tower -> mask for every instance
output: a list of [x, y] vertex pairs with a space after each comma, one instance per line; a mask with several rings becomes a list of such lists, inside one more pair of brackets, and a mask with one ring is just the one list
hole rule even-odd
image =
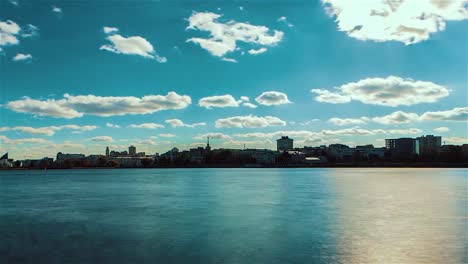
[[106, 158], [109, 158], [110, 154], [109, 153], [109, 148], [107, 145], [106, 149], [106, 153], [105, 151]]
[[207, 138], [207, 144], [205, 149], [208, 151], [212, 150], [211, 149], [209, 139], [209, 135]]

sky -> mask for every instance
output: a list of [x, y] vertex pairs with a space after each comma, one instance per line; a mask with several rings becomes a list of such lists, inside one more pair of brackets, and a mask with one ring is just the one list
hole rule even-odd
[[187, 149], [205, 145], [207, 135], [213, 148], [275, 148], [277, 138], [284, 135], [293, 138], [296, 147], [325, 145], [339, 143], [355, 146], [365, 144], [383, 147], [385, 138], [414, 137], [430, 134], [439, 135], [446, 144], [468, 144], [467, 47], [468, 1], [462, 0], [381, 0], [204, 1], [187, 0], [133, 1], [48, 1], [0, 0], [0, 152], [9, 152], [14, 159], [53, 157], [60, 151], [66, 153], [104, 154], [105, 148], [122, 151], [133, 145], [149, 154], [166, 152], [173, 147]]

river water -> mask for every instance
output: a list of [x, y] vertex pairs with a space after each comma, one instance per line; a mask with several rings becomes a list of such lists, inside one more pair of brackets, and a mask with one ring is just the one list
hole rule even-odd
[[106, 170], [0, 171], [0, 263], [270, 263], [467, 263], [468, 200], [467, 195], [468, 177], [466, 169], [356, 168], [349, 169], [313, 168], [309, 169], [130, 169]]

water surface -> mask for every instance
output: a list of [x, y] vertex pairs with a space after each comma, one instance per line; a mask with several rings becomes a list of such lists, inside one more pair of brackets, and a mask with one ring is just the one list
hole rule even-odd
[[467, 252], [467, 190], [468, 176], [464, 169], [333, 169], [159, 169], [13, 171], [0, 171], [0, 263], [422, 263], [468, 263]]

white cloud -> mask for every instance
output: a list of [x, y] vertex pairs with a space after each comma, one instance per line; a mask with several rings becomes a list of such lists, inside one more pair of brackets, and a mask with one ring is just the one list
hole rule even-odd
[[270, 116], [261, 117], [250, 115], [246, 116], [237, 116], [221, 119], [216, 120], [215, 127], [220, 128], [234, 128], [232, 127], [241, 128], [254, 128], [274, 126], [285, 126], [286, 122], [276, 117]]
[[372, 121], [382, 124], [388, 125], [391, 124], [404, 124], [413, 122], [418, 120], [419, 116], [417, 114], [413, 113], [408, 113], [401, 111], [397, 111], [392, 113], [391, 114], [380, 117], [376, 117], [372, 118]]
[[91, 141], [100, 142], [112, 142], [114, 141], [112, 137], [108, 136], [96, 136], [98, 137], [94, 137], [90, 139]]
[[73, 132], [82, 132], [95, 130], [98, 126], [85, 125], [87, 126], [71, 125], [63, 125], [61, 126], [60, 126], [37, 127], [37, 128], [25, 126], [18, 126], [10, 128], [13, 131], [19, 131], [23, 133], [36, 134], [40, 134], [50, 136], [54, 135], [57, 131], [67, 129], [73, 130]]
[[256, 106], [258, 105], [252, 104], [254, 103], [244, 102], [246, 103], [242, 103], [242, 105], [253, 109], [258, 107]]
[[272, 31], [268, 27], [252, 25], [248, 23], [243, 23], [232, 20], [223, 23], [218, 20], [223, 16], [221, 15], [209, 12], [194, 12], [188, 19], [189, 24], [187, 29], [209, 32], [210, 36], [207, 38], [191, 38], [186, 41], [198, 44], [202, 48], [208, 51], [214, 56], [222, 58], [228, 53], [238, 50], [242, 51], [242, 48], [238, 47], [237, 42], [241, 42], [259, 47], [272, 46], [277, 44], [282, 40], [284, 33], [276, 30]]
[[109, 27], [105, 26], [104, 25], [103, 30], [105, 34], [109, 34], [114, 33], [119, 31], [119, 29], [115, 27]]
[[312, 89], [311, 92], [317, 94], [315, 98], [316, 101], [321, 102], [332, 103], [334, 104], [347, 103], [351, 101], [351, 98], [345, 95], [343, 95], [336, 93], [331, 92], [327, 90], [321, 89]]
[[256, 55], [261, 54], [267, 51], [267, 48], [261, 47], [263, 48], [257, 49], [252, 49], [248, 50], [248, 53], [252, 55]]
[[431, 121], [460, 121], [458, 122], [468, 121], [468, 107], [463, 107], [459, 108], [454, 108], [450, 110], [426, 112], [421, 115], [415, 113], [411, 113], [400, 111], [396, 111], [390, 114], [383, 116], [370, 118], [366, 117], [356, 118], [332, 118], [328, 121], [337, 125], [355, 125], [364, 124], [370, 121], [386, 125], [406, 124], [414, 122]]
[[144, 123], [140, 124], [133, 124], [129, 125], [130, 128], [134, 128], [151, 129], [164, 128], [164, 125], [159, 124], [155, 123]]
[[303, 130], [294, 130], [292, 131], [284, 131], [266, 132], [268, 133], [261, 132], [247, 133], [235, 134], [234, 136], [242, 138], [256, 138], [260, 139], [267, 138], [278, 138], [282, 136], [288, 136], [292, 138], [311, 138], [316, 137], [320, 135], [320, 133], [316, 132], [309, 131]]
[[276, 105], [287, 104], [291, 103], [288, 98], [288, 96], [284, 93], [279, 92], [275, 91], [266, 91], [268, 92], [264, 92], [256, 98], [255, 97], [255, 101], [262, 105], [273, 106], [271, 105]]
[[41, 138], [27, 138], [13, 139], [9, 139], [8, 137], [1, 135], [0, 136], [0, 141], [5, 144], [8, 144], [15, 145], [27, 143], [34, 144], [42, 144], [53, 143], [51, 142]]
[[444, 137], [443, 139], [446, 145], [447, 144], [452, 144], [459, 145], [468, 144], [468, 138], [452, 137]]
[[338, 30], [346, 32], [348, 36], [360, 40], [370, 40], [378, 42], [393, 41], [398, 41], [408, 45], [424, 41], [429, 39], [431, 34], [445, 30], [446, 25], [446, 21], [454, 21], [468, 19], [468, 1], [464, 0], [437, 0], [425, 1], [403, 0], [378, 1], [374, 0], [359, 1], [359, 4], [354, 1], [344, 0], [322, 0], [326, 10], [329, 15], [335, 17], [338, 25]]
[[106, 123], [107, 128], [108, 127], [115, 128], [120, 128], [120, 126], [116, 124], [108, 123]]
[[186, 108], [191, 102], [191, 98], [186, 95], [179, 95], [174, 92], [170, 92], [166, 95], [148, 95], [140, 98], [131, 96], [122, 97], [87, 95], [80, 95], [76, 96], [65, 94], [63, 99], [58, 100], [52, 99], [42, 100], [37, 100], [26, 97], [22, 99], [8, 102], [6, 105], [7, 108], [14, 111], [24, 113], [29, 113], [40, 116], [46, 116], [68, 118], [72, 118], [81, 117], [85, 115], [110, 116], [132, 114], [130, 115], [143, 114], [149, 114], [159, 111], [172, 109], [173, 110]]
[[394, 76], [390, 76], [386, 78], [367, 78], [354, 83], [348, 83], [336, 88], [337, 92], [331, 92], [327, 90], [319, 89], [312, 89], [311, 92], [317, 94], [316, 101], [330, 103], [346, 103], [355, 100], [367, 104], [389, 106], [393, 107], [401, 105], [411, 105], [423, 103], [431, 103], [436, 102], [440, 99], [449, 95], [449, 90], [443, 86], [438, 85], [431, 82], [420, 81], [409, 79], [405, 79]]
[[143, 146], [152, 145], [152, 146], [156, 145], [156, 141], [155, 143], [154, 141], [150, 139], [145, 139], [147, 140], [141, 140], [137, 141], [136, 145], [145, 145]]
[[19, 40], [18, 40], [17, 36], [20, 32], [21, 28], [18, 24], [11, 20], [6, 20], [8, 21], [0, 21], [0, 52], [2, 46], [16, 45], [19, 44]]
[[52, 12], [57, 13], [62, 13], [62, 9], [61, 8], [56, 6], [52, 6]]
[[[102, 45], [100, 48], [102, 50], [106, 50], [118, 54], [136, 55], [148, 58], [153, 59], [161, 63], [167, 62], [166, 58], [158, 55], [155, 50], [151, 43], [141, 36], [137, 36], [125, 37], [119, 34], [113, 34], [106, 37], [111, 43], [111, 44]], [[109, 33], [115, 32], [118, 28], [104, 27], [104, 32]]]
[[235, 99], [232, 95], [228, 94], [225, 95], [205, 97], [200, 99], [199, 102], [199, 106], [204, 107], [208, 109], [212, 109], [214, 107], [222, 107], [220, 108], [227, 107], [238, 107], [240, 103], [240, 102]]
[[249, 102], [250, 100], [250, 98], [246, 96], [241, 96], [240, 99], [241, 100], [245, 102]]
[[169, 124], [174, 128], [179, 127], [186, 127], [193, 128], [199, 126], [204, 126], [207, 124], [204, 122], [200, 122], [191, 124], [187, 124], [182, 121], [183, 120], [177, 119], [169, 119], [164, 121]]
[[320, 132], [324, 135], [329, 135], [352, 136], [365, 136], [383, 134], [401, 134], [405, 135], [412, 134], [418, 134], [422, 133], [422, 130], [416, 128], [400, 129], [387, 130], [381, 129], [376, 129], [370, 130], [364, 129], [357, 127], [352, 127], [354, 128], [349, 128], [337, 130], [323, 130]]
[[448, 132], [451, 130], [447, 127], [440, 127], [433, 129], [435, 132], [444, 133], [444, 132]]
[[425, 112], [425, 113], [421, 115], [420, 119], [426, 121], [468, 121], [468, 107], [461, 107], [459, 108], [454, 108], [450, 110], [442, 111]]
[[339, 126], [354, 125], [358, 125], [365, 124], [370, 120], [366, 117], [363, 117], [359, 118], [331, 118], [327, 121], [335, 125]]
[[18, 54], [14, 56], [12, 60], [16, 62], [21, 61], [28, 61], [32, 60], [32, 55], [30, 54], [26, 54], [18, 53]]
[[19, 5], [18, 1], [13, 0], [9, 0], [9, 3], [15, 6], [18, 6]]
[[223, 57], [223, 58], [220, 59], [223, 61], [234, 63], [237, 63], [237, 60], [236, 59], [228, 58]]
[[158, 135], [161, 137], [169, 138], [176, 137], [176, 135], [174, 134], [166, 133], [162, 133]]
[[281, 17], [277, 19], [277, 22], [285, 23], [288, 27], [293, 27], [294, 25], [287, 20], [287, 17], [283, 16], [281, 16]]
[[223, 140], [230, 139], [232, 138], [228, 135], [221, 133], [208, 133], [204, 134], [200, 134], [194, 137], [194, 139], [201, 140], [205, 140], [208, 136], [210, 139], [214, 139]]

